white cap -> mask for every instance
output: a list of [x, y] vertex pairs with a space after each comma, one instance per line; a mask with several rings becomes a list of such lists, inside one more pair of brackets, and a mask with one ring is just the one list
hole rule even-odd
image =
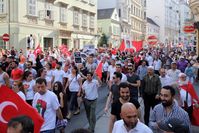
[[178, 76], [179, 78], [183, 76], [187, 77], [186, 76], [186, 74], [184, 73], [180, 73]]
[[154, 71], [154, 67], [152, 66], [148, 66], [147, 69], [153, 69]]

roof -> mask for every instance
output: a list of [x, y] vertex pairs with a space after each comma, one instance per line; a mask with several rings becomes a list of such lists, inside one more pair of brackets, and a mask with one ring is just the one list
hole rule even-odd
[[157, 26], [160, 27], [159, 25], [155, 23], [152, 19], [147, 17], [147, 22], [149, 23]]
[[108, 9], [99, 9], [97, 12], [97, 19], [110, 19], [112, 15], [115, 8], [110, 8]]

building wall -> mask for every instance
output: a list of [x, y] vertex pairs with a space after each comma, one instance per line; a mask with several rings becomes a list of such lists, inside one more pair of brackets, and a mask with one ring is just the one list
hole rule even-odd
[[[6, 9], [5, 13], [0, 13], [0, 34], [6, 33], [10, 33], [10, 45], [14, 46], [19, 49], [20, 48], [26, 49], [27, 37], [32, 34], [36, 45], [41, 43], [41, 47], [47, 46], [47, 43], [44, 44], [46, 38], [52, 38], [52, 41], [49, 42], [52, 43], [51, 47], [57, 46], [63, 43], [64, 39], [67, 44], [70, 48], [76, 47], [75, 43], [74, 45], [75, 39], [77, 44], [77, 48], [82, 48], [84, 43], [93, 43], [97, 46], [97, 40], [96, 36], [97, 32], [97, 0], [86, 0], [82, 1], [76, 0], [62, 0], [63, 2], [52, 0], [47, 0], [47, 2], [52, 3], [48, 6], [44, 0], [36, 0], [36, 14], [30, 16], [28, 8], [27, 0], [10, 0], [10, 5], [9, 6], [9, 1], [5, 1]], [[78, 11], [79, 22], [78, 26], [74, 26], [74, 11]], [[82, 19], [83, 21], [83, 15], [84, 11], [87, 15], [87, 26], [83, 26]], [[92, 22], [94, 22], [94, 26], [91, 26], [90, 19], [92, 15]], [[61, 15], [65, 17], [61, 21]], [[66, 8], [61, 11], [61, 7]], [[10, 25], [9, 22], [9, 13], [10, 15]], [[9, 7], [10, 7], [10, 14], [8, 10]], [[46, 15], [50, 12], [50, 16]]]
[[131, 7], [131, 36], [132, 40], [144, 40], [145, 38], [145, 34], [146, 16], [144, 15], [145, 9], [144, 5], [143, 0], [132, 0]]
[[150, 23], [147, 23], [147, 28], [146, 32], [147, 30], [146, 35], [148, 37], [152, 35], [156, 36], [158, 39], [159, 41], [160, 35], [160, 27], [157, 26]]
[[[165, 9], [164, 11], [165, 7], [165, 0], [147, 0], [147, 10], [146, 14], [147, 14], [146, 16], [154, 20], [160, 27], [160, 40], [161, 42], [165, 42]], [[154, 4], [155, 3], [157, 4]]]

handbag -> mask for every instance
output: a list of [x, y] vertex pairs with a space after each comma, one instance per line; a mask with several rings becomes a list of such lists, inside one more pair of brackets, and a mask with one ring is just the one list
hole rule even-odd
[[63, 120], [58, 119], [56, 123], [56, 129], [60, 130], [61, 129], [65, 128], [67, 126], [68, 122], [66, 119], [61, 119]]

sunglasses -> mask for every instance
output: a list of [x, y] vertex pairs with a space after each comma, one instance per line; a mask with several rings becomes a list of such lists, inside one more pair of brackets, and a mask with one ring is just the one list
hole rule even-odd
[[128, 68], [128, 70], [134, 70], [132, 68]]

